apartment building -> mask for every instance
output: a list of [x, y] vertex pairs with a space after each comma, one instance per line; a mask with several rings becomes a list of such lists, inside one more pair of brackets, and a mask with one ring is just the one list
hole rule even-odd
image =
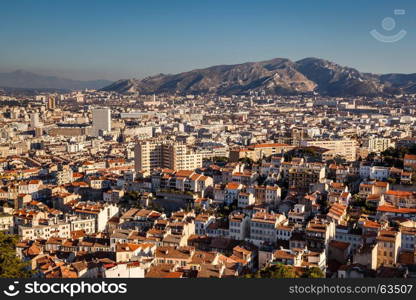
[[301, 146], [306, 147], [318, 147], [322, 148], [327, 149], [334, 153], [334, 156], [338, 155], [344, 158], [348, 161], [355, 161], [356, 159], [357, 145], [358, 147], [357, 141], [353, 140], [348, 140], [307, 140], [301, 141]]
[[293, 210], [289, 211], [288, 214], [289, 223], [292, 224], [304, 224], [309, 216], [310, 212], [305, 210], [305, 205], [301, 204], [295, 204]]
[[214, 188], [214, 199], [215, 203], [227, 205], [231, 205], [234, 201], [238, 201], [238, 197], [239, 193], [243, 190], [244, 186], [241, 184], [234, 182], [230, 182], [225, 185], [215, 185]]
[[120, 227], [124, 229], [134, 229], [145, 230], [151, 228], [156, 220], [160, 218], [164, 218], [165, 216], [157, 211], [142, 209], [131, 208], [128, 211], [121, 215], [120, 220]]
[[229, 234], [230, 238], [237, 240], [244, 240], [248, 237], [250, 232], [249, 229], [250, 224], [250, 220], [249, 216], [243, 213], [236, 212], [229, 215]]
[[174, 170], [193, 170], [202, 167], [202, 155], [198, 153], [185, 144], [167, 141], [144, 141], [139, 143], [135, 147], [135, 168], [136, 172], [145, 171], [151, 171], [157, 168], [166, 168]]
[[89, 216], [85, 217], [75, 216], [67, 216], [67, 221], [69, 222], [70, 226], [70, 231], [77, 231], [81, 230], [85, 232], [87, 234], [91, 234], [96, 232], [96, 222], [94, 218], [94, 217]]
[[370, 153], [372, 152], [379, 153], [384, 151], [390, 147], [393, 147], [394, 145], [390, 138], [372, 137], [368, 139], [364, 144], [367, 148]]
[[284, 152], [289, 151], [295, 147], [290, 145], [279, 143], [265, 143], [263, 144], [257, 144], [251, 145], [245, 148], [239, 148], [230, 150], [230, 162], [238, 162], [240, 159], [247, 158], [257, 161], [257, 160]]
[[144, 278], [145, 276], [145, 269], [143, 268], [139, 262], [132, 262], [128, 263], [123, 263], [113, 264], [105, 266], [105, 269], [103, 273], [103, 278]]
[[287, 225], [288, 221], [285, 216], [281, 214], [269, 213], [265, 211], [260, 211], [255, 213], [252, 217], [250, 221], [250, 238], [253, 243], [258, 245], [263, 242], [272, 243], [276, 243], [278, 234], [278, 227], [281, 225]]
[[405, 170], [411, 171], [415, 171], [416, 169], [416, 155], [409, 154], [405, 154], [404, 159], [404, 166]]
[[363, 164], [361, 164], [359, 170], [359, 174], [361, 178], [366, 179], [383, 181], [388, 179], [390, 174], [390, 171], [388, 167], [378, 166], [374, 166]]
[[413, 252], [415, 251], [416, 237], [416, 228], [410, 227], [402, 227], [401, 229], [400, 227], [401, 237], [401, 250], [409, 251]]
[[142, 246], [138, 244], [128, 243], [119, 243], [115, 245], [116, 261], [117, 263], [122, 262], [128, 262], [134, 257], [138, 256], [138, 255], [142, 249]]
[[153, 190], [162, 190], [171, 189], [183, 191], [189, 191], [203, 195], [206, 189], [213, 186], [213, 181], [212, 177], [206, 176], [195, 172], [191, 170], [178, 170], [174, 171], [169, 169], [158, 169], [152, 173], [151, 177], [152, 187]]
[[54, 223], [42, 225], [37, 225], [33, 226], [29, 225], [22, 225], [18, 226], [18, 233], [22, 240], [47, 239], [51, 237], [68, 238], [70, 237], [70, 224], [66, 222], [61, 222], [57, 223]]
[[155, 263], [160, 264], [176, 264], [182, 267], [188, 266], [186, 265], [191, 262], [191, 259], [196, 250], [192, 247], [178, 247], [166, 246], [156, 247], [155, 256]]
[[312, 219], [308, 224], [305, 231], [306, 235], [306, 240], [308, 248], [315, 251], [319, 251], [327, 249], [328, 244], [331, 239], [335, 236], [335, 223], [329, 221], [317, 219]]
[[325, 166], [320, 163], [305, 163], [303, 164], [295, 165], [289, 169], [288, 175], [289, 187], [304, 190], [309, 190], [310, 184], [319, 183], [325, 178]]
[[94, 136], [98, 136], [106, 132], [110, 132], [112, 127], [111, 120], [111, 110], [108, 108], [105, 107], [101, 108], [94, 108], [92, 111], [92, 135]]
[[0, 212], [0, 232], [11, 233], [12, 233], [13, 225], [14, 224], [12, 215], [4, 212]]
[[248, 188], [248, 192], [249, 191], [254, 194], [256, 204], [265, 204], [273, 206], [277, 206], [280, 203], [281, 199], [281, 188], [278, 186], [267, 186], [269, 185], [261, 186], [257, 186], [256, 184], [256, 186]]
[[384, 266], [390, 267], [394, 267], [397, 262], [399, 254], [399, 251], [401, 247], [401, 231], [397, 232], [392, 230], [382, 230], [378, 233], [377, 240], [377, 267]]
[[389, 190], [384, 193], [384, 198], [386, 202], [400, 208], [416, 208], [416, 192], [397, 190]]
[[91, 217], [95, 219], [96, 230], [99, 232], [104, 232], [107, 228], [107, 222], [113, 217], [118, 215], [119, 211], [119, 207], [113, 204], [109, 203], [101, 204], [103, 203], [87, 202], [81, 202], [75, 201], [72, 203], [68, 204], [69, 208], [73, 213], [82, 217]]
[[195, 233], [198, 235], [205, 235], [206, 233], [206, 231], [209, 225], [210, 224], [215, 221], [215, 217], [214, 216], [207, 213], [201, 213], [195, 217]]
[[356, 251], [361, 248], [364, 244], [364, 240], [363, 236], [362, 231], [358, 230], [354, 230], [347, 226], [338, 224], [336, 227], [335, 236], [334, 235], [334, 240], [343, 242], [348, 243], [351, 245], [350, 250], [352, 253]]
[[240, 192], [238, 195], [238, 199], [237, 206], [240, 208], [245, 208], [247, 207], [255, 204], [255, 198], [253, 194], [251, 193], [244, 192]]

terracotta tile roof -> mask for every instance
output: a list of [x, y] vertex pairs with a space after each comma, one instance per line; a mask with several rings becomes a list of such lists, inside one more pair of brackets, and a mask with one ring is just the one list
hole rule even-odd
[[388, 205], [382, 205], [377, 208], [378, 211], [385, 212], [399, 213], [403, 213], [416, 214], [416, 208], [399, 208], [394, 206]]
[[287, 147], [290, 145], [278, 143], [262, 143], [264, 144], [259, 144], [251, 145], [248, 147], [259, 148], [263, 148], [280, 147]]
[[342, 250], [346, 250], [350, 245], [350, 243], [339, 241], [338, 241], [333, 240], [329, 242], [329, 246], [335, 248]]

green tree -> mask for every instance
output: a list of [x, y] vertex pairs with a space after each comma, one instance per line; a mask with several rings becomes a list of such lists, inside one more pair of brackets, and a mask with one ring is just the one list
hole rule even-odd
[[245, 157], [244, 158], [240, 158], [239, 161], [244, 163], [248, 165], [249, 167], [253, 167], [251, 166], [255, 163], [254, 162], [251, 158]]
[[272, 272], [272, 278], [296, 278], [297, 276], [295, 272], [295, 269], [291, 266], [282, 265], [278, 265], [275, 271]]
[[228, 162], [228, 157], [223, 157], [219, 156], [221, 157], [214, 157], [212, 160], [215, 162]]
[[396, 178], [390, 177], [386, 180], [391, 184], [396, 184], [397, 182]]
[[302, 277], [307, 278], [325, 278], [325, 275], [321, 269], [317, 267], [313, 267], [308, 269], [307, 270], [302, 276]]
[[369, 153], [366, 159], [369, 161], [374, 161], [374, 160], [377, 155], [375, 152], [370, 152], [372, 153]]
[[0, 232], [0, 278], [29, 278], [32, 276], [32, 272], [29, 268], [28, 264], [20, 260], [16, 255], [16, 246], [18, 239], [18, 237], [14, 235], [5, 234], [2, 232]]
[[284, 278], [296, 278], [298, 277], [293, 266], [286, 265], [282, 264], [278, 264], [267, 267], [266, 267], [252, 274], [248, 274], [243, 277], [248, 278], [271, 278], [275, 279]]

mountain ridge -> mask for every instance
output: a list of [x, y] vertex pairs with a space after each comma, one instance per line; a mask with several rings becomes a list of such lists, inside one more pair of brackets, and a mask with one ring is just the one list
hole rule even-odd
[[353, 68], [342, 66], [328, 60], [313, 57], [309, 57], [296, 61], [285, 58], [277, 58], [256, 62], [249, 62], [231, 65], [218, 65], [205, 68], [201, 68], [176, 74], [159, 74], [141, 79], [125, 79], [119, 80], [103, 88], [102, 90], [123, 93], [134, 93], [138, 92], [143, 94], [162, 93], [176, 93], [180, 94], [191, 93], [212, 93], [224, 95], [237, 94], [246, 94], [252, 91], [260, 91], [264, 90], [270, 94], [285, 95], [292, 95], [316, 92], [323, 95], [334, 96], [371, 96], [403, 93], [416, 91], [416, 74], [381, 74], [363, 73]]
[[0, 73], [0, 87], [14, 88], [35, 89], [56, 89], [69, 90], [92, 89], [99, 89], [109, 85], [113, 81], [103, 80], [90, 80], [86, 81], [76, 80], [64, 78], [53, 76], [42, 75], [35, 73], [23, 70], [17, 70], [12, 72], [4, 72]]

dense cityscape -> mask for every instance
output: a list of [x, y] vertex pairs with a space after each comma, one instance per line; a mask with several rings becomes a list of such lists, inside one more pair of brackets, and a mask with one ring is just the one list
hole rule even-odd
[[270, 94], [265, 90], [251, 91], [245, 94], [144, 94], [85, 89], [65, 92], [37, 92], [28, 94], [3, 90], [0, 95], [0, 241], [10, 243], [16, 262], [7, 266], [11, 277], [59, 278], [267, 278], [324, 277], [329, 278], [416, 277], [416, 94], [365, 97], [361, 96], [330, 97], [314, 93], [289, 96]]

